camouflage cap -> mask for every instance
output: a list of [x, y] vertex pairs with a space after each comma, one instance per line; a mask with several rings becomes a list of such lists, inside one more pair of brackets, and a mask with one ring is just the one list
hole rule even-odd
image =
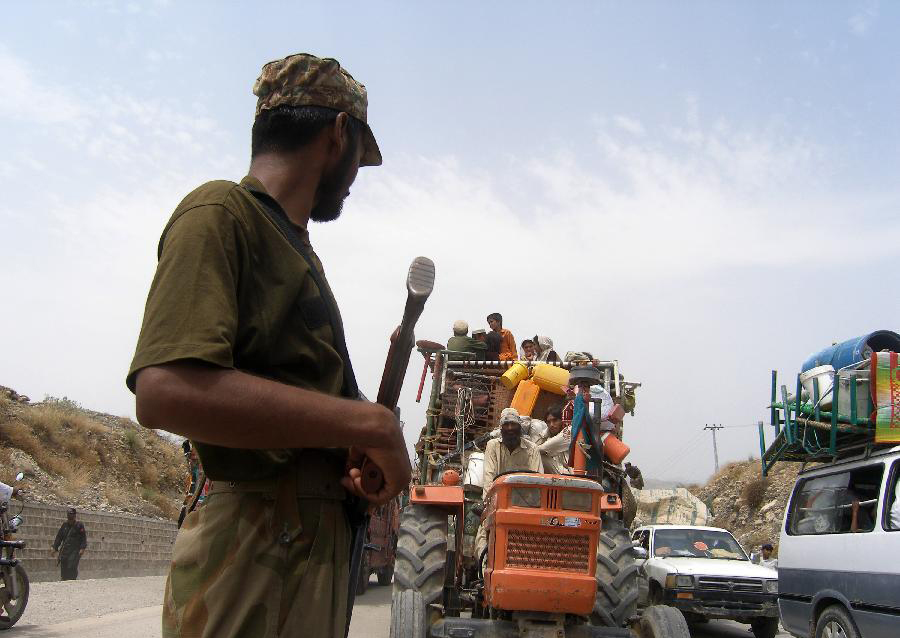
[[284, 105], [295, 106], [316, 106], [332, 108], [347, 113], [364, 124], [363, 142], [364, 148], [361, 166], [381, 166], [382, 157], [376, 141], [367, 122], [367, 93], [364, 85], [356, 81], [335, 59], [318, 57], [305, 53], [289, 55], [283, 59], [270, 62], [263, 66], [261, 73], [254, 85], [253, 92], [258, 98], [256, 113], [257, 117], [264, 110]]

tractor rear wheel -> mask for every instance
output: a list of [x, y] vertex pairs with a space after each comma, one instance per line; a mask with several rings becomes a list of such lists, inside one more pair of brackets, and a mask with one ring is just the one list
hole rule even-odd
[[393, 593], [391, 616], [390, 638], [426, 638], [426, 606], [422, 598], [422, 594], [415, 590], [409, 589]]
[[680, 611], [672, 607], [660, 605], [655, 605], [646, 608], [642, 614], [636, 629], [640, 638], [691, 638], [690, 630], [684, 617]]
[[[448, 514], [446, 510], [422, 505], [408, 505], [401, 514], [394, 568], [394, 605], [401, 601], [400, 595], [411, 590], [419, 594], [415, 599], [411, 594], [401, 600], [411, 605], [413, 599], [423, 606], [422, 615], [427, 627], [440, 618], [440, 612], [429, 606], [442, 602], [447, 555]], [[392, 607], [392, 619], [395, 612]]]
[[604, 520], [597, 552], [596, 579], [597, 583], [597, 592], [593, 611], [591, 616], [592, 624], [611, 627], [622, 627], [636, 613], [638, 597], [637, 577], [638, 569], [632, 553], [633, 545], [628, 533], [619, 520]]

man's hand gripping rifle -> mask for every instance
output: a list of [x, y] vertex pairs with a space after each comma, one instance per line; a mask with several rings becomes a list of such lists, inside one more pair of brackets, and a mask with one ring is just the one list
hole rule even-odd
[[[393, 334], [377, 398], [378, 403], [396, 413], [400, 393], [414, 343], [414, 326], [423, 312], [425, 303], [433, 290], [435, 274], [434, 264], [428, 257], [418, 257], [413, 260], [409, 270], [406, 283], [408, 295], [401, 324]], [[350, 571], [347, 630], [352, 612], [359, 572], [362, 560], [369, 517], [366, 513], [355, 522]], [[352, 478], [360, 478], [362, 490], [368, 494], [377, 494], [383, 489], [384, 479], [382, 469], [367, 459], [363, 459], [360, 468], [350, 470]]]

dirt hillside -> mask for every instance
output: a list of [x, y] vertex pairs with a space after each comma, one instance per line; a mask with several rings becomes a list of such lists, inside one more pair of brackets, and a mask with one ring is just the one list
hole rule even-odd
[[800, 468], [800, 463], [778, 463], [767, 477], [762, 477], [760, 461], [733, 462], [725, 466], [703, 486], [693, 486], [688, 489], [711, 508], [713, 526], [725, 528], [732, 532], [748, 551], [757, 551], [762, 542], [770, 542], [777, 548], [780, 529], [783, 519], [786, 504]]
[[178, 445], [129, 419], [87, 410], [72, 400], [51, 398], [36, 403], [8, 388], [0, 386], [0, 480], [10, 483], [17, 472], [22, 471], [27, 475], [19, 485], [27, 491], [27, 500], [45, 503], [74, 506], [87, 509], [129, 513], [152, 517], [176, 519], [181, 504], [187, 471], [187, 465]]

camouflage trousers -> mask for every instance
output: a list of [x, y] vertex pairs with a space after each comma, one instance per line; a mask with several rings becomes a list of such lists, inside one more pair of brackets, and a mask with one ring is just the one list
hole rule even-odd
[[282, 480], [256, 484], [215, 482], [202, 507], [188, 514], [175, 541], [172, 563], [166, 584], [162, 618], [163, 638], [269, 638], [280, 637], [343, 638], [345, 631], [351, 536], [343, 501], [336, 498], [298, 497], [293, 483]]

